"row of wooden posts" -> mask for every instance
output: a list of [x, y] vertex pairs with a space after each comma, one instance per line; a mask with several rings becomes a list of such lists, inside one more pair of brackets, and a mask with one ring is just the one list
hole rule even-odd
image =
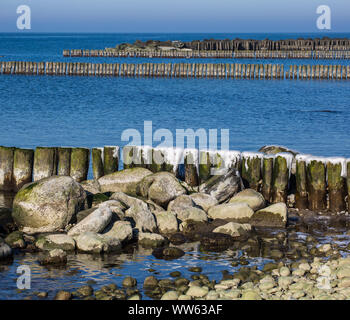
[[121, 64], [105, 64], [52, 62], [30, 62], [11, 61], [7, 62], [0, 62], [0, 74], [36, 75], [99, 76], [122, 77], [151, 77], [190, 78], [225, 78], [238, 79], [242, 78], [247, 79], [330, 79], [343, 80], [350, 79], [350, 65], [290, 65], [288, 70], [285, 71], [284, 65], [278, 64], [227, 64], [219, 63], [215, 64], [209, 63], [165, 63]]
[[[282, 153], [274, 155], [267, 155], [260, 153], [229, 151], [213, 151], [190, 149], [181, 149], [169, 148], [165, 149], [125, 146], [122, 150], [123, 166], [120, 160], [120, 147], [107, 146], [102, 148], [95, 148], [91, 150], [87, 148], [53, 147], [38, 147], [34, 150], [9, 147], [0, 147], [0, 191], [18, 191], [24, 184], [55, 175], [61, 175], [70, 176], [80, 183], [89, 178], [90, 155], [92, 159], [92, 171], [94, 179], [98, 179], [104, 176], [118, 171], [121, 167], [128, 169], [135, 167], [145, 167], [153, 172], [166, 171], [173, 172], [176, 176], [194, 188], [214, 176], [227, 173], [222, 169], [234, 168], [239, 172], [246, 187], [252, 188], [262, 193], [267, 202], [287, 202], [287, 195], [295, 192], [296, 202], [296, 208], [318, 211], [325, 211], [338, 212], [350, 210], [350, 159], [340, 158], [323, 158], [299, 155], [295, 158], [290, 154]], [[176, 154], [177, 150], [181, 152]]]
[[221, 51], [191, 50], [118, 50], [112, 48], [101, 50], [78, 49], [64, 50], [63, 57], [124, 57], [147, 58], [214, 58], [237, 59], [350, 59], [350, 51], [322, 51], [318, 50], [314, 51], [310, 50], [305, 51], [297, 50], [284, 51], [280, 50], [260, 50], [256, 51], [250, 50], [242, 50], [238, 51], [226, 50]]

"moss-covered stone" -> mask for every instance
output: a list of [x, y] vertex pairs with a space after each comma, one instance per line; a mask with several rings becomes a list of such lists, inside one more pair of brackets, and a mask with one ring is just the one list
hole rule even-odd
[[23, 233], [19, 231], [14, 231], [5, 238], [5, 242], [12, 248], [25, 248], [26, 244], [23, 237]]

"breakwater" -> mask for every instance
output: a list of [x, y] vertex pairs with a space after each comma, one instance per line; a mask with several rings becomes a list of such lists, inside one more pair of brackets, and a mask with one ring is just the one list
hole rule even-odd
[[155, 63], [129, 64], [123, 63], [107, 64], [52, 62], [33, 62], [9, 61], [7, 62], [0, 62], [0, 74], [11, 75], [45, 75], [68, 76], [100, 76], [123, 77], [148, 77], [153, 78], [157, 77], [176, 78], [213, 78], [236, 79], [319, 79], [347, 80], [350, 79], [350, 65], [346, 66], [338, 65], [291, 65], [286, 71], [283, 64], [230, 64], [218, 63], [214, 64], [210, 63]]
[[228, 170], [233, 168], [239, 172], [245, 186], [260, 192], [269, 203], [286, 202], [290, 194], [295, 195], [294, 206], [299, 209], [309, 209], [315, 211], [346, 212], [350, 207], [350, 159], [340, 158], [325, 158], [299, 154], [295, 156], [291, 153], [284, 152], [275, 154], [267, 154], [259, 152], [218, 151], [191, 149], [140, 147], [126, 146], [122, 148], [115, 146], [106, 146], [101, 148], [91, 148], [49, 147], [38, 147], [34, 150], [9, 147], [0, 147], [0, 191], [18, 191], [24, 184], [55, 175], [64, 175], [73, 177], [76, 181], [81, 182], [87, 180], [91, 161], [92, 173], [96, 180], [104, 176], [118, 171], [122, 169], [130, 169], [136, 167], [144, 167], [154, 172], [167, 171], [173, 173], [191, 188], [196, 188], [202, 183], [214, 177], [226, 174]]
[[324, 59], [350, 59], [350, 50], [332, 50], [328, 51], [316, 50], [307, 50], [303, 51], [299, 50], [289, 50], [285, 51], [277, 50], [256, 50], [258, 51], [248, 50], [241, 51], [223, 50], [218, 51], [210, 50], [194, 50], [190, 49], [186, 50], [182, 49], [178, 50], [173, 49], [169, 50], [137, 50], [139, 49], [120, 50], [110, 48], [102, 50], [76, 49], [63, 51], [63, 57], [120, 57], [129, 58], [133, 57], [138, 58], [206, 58], [241, 59], [317, 59], [315, 60]]

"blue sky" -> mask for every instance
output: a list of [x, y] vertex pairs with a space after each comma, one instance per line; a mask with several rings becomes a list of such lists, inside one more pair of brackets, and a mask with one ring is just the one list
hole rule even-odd
[[0, 0], [0, 32], [17, 32], [16, 23], [17, 17], [16, 8], [20, 5], [29, 5], [32, 11], [32, 32], [172, 32], [311, 32], [317, 32], [316, 23], [317, 16], [316, 9], [319, 5], [329, 5], [332, 11], [332, 32], [350, 32], [350, 0], [344, 0], [189, 0], [52, 0]]

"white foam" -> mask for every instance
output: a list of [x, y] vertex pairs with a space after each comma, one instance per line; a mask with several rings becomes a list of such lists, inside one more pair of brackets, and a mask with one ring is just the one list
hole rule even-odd
[[293, 160], [294, 158], [293, 154], [285, 152], [283, 152], [275, 154], [275, 159], [279, 156], [284, 158], [285, 159], [286, 159], [288, 169], [289, 173], [289, 179], [291, 175], [291, 173]]
[[[247, 152], [242, 152], [241, 155], [242, 159], [251, 159], [258, 158], [263, 159], [264, 155], [263, 153], [259, 152], [251, 152], [245, 151]], [[245, 169], [248, 170], [248, 165], [246, 160], [245, 165]], [[262, 161], [261, 162], [262, 164]]]
[[336, 164], [341, 164], [342, 168], [341, 171], [341, 175], [342, 177], [346, 177], [347, 175], [347, 159], [342, 157], [329, 157], [328, 159], [327, 157], [327, 162], [328, 162], [335, 165]]

